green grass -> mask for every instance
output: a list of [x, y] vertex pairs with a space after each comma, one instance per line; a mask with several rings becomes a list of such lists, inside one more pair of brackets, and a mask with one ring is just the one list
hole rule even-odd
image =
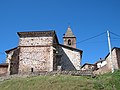
[[53, 76], [40, 76], [25, 78], [17, 78], [13, 79], [0, 82], [0, 90], [120, 90], [120, 71], [115, 71], [115, 73], [108, 73], [101, 76], [97, 76], [96, 78], [87, 77], [83, 76], [65, 76], [61, 75]]
[[94, 81], [94, 86], [96, 89], [97, 90], [120, 90], [120, 70], [117, 70], [119, 71], [115, 71], [114, 73], [108, 73], [101, 76], [97, 76], [95, 80], [94, 79], [95, 83]]

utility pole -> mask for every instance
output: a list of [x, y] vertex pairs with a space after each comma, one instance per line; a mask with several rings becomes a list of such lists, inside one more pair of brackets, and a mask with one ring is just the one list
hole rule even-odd
[[108, 41], [109, 50], [110, 56], [110, 60], [112, 73], [114, 72], [114, 67], [112, 57], [112, 53], [111, 44], [110, 37], [110, 33], [111, 32], [107, 31]]

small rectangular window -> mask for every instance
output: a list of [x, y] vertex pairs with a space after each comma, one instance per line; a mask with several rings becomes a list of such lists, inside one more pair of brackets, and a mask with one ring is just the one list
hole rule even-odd
[[33, 68], [31, 68], [31, 72], [33, 72]]

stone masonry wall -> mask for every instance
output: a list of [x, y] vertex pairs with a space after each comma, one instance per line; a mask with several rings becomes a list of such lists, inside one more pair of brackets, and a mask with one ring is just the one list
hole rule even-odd
[[[74, 38], [70, 38], [66, 37], [64, 39], [64, 45], [69, 46], [71, 47], [76, 48], [76, 43], [75, 45], [76, 41], [76, 38], [72, 37]], [[68, 44], [68, 40], [71, 40], [71, 45]]]
[[111, 69], [113, 65], [114, 69], [118, 69], [117, 57], [116, 53], [116, 49], [115, 48], [112, 52], [112, 62], [110, 59], [110, 55], [106, 58], [107, 64], [108, 69]]
[[119, 70], [120, 68], [120, 49], [118, 49], [116, 50], [117, 56], [117, 60]]
[[111, 71], [111, 69], [106, 66], [108, 65], [106, 65], [102, 67], [97, 70], [93, 71], [94, 75], [98, 75], [106, 73]]
[[17, 48], [13, 50], [8, 53], [7, 52], [6, 63], [8, 63], [8, 74], [17, 74], [18, 73], [19, 61], [19, 48]]
[[106, 73], [112, 71], [112, 67], [115, 69], [119, 69], [118, 64], [118, 54], [115, 48], [114, 50], [113, 48], [112, 53], [112, 62], [110, 59], [110, 53], [106, 58], [106, 62], [108, 63], [104, 66], [93, 72], [96, 74], [101, 74]]
[[34, 72], [48, 71], [52, 71], [53, 69], [53, 46], [52, 48], [53, 41], [53, 37], [27, 37], [23, 38], [20, 38], [19, 41], [20, 52], [19, 57], [19, 73]]
[[62, 54], [61, 61], [62, 69], [65, 70], [72, 70], [70, 71], [76, 70], [80, 70], [80, 66], [81, 58], [80, 52], [72, 50], [62, 47], [59, 48], [61, 48], [59, 52]]
[[7, 72], [8, 70], [8, 75], [10, 75], [10, 62], [11, 64], [10, 60], [12, 59], [13, 52], [15, 51], [12, 51], [8, 53], [7, 52], [6, 63], [8, 63], [8, 69]]
[[2, 76], [7, 75], [8, 67], [0, 67], [0, 76]]
[[19, 49], [15, 49], [17, 50], [14, 50], [12, 57], [10, 61], [10, 74], [18, 74], [19, 62]]
[[[20, 53], [19, 68], [19, 72], [31, 72], [46, 71], [51, 71], [52, 69], [52, 60], [53, 60], [50, 55], [52, 54], [52, 49], [49, 47], [21, 47], [20, 49]], [[33, 68], [33, 71], [30, 70]]]
[[19, 46], [35, 46], [48, 45], [52, 45], [53, 41], [53, 37], [27, 37], [25, 38], [20, 38], [19, 41]]

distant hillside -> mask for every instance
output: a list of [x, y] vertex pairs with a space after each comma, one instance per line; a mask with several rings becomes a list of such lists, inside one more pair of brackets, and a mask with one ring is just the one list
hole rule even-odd
[[83, 76], [65, 76], [61, 75], [53, 76], [41, 76], [25, 78], [17, 78], [13, 79], [0, 82], [0, 90], [120, 90], [120, 71], [116, 71], [112, 74], [113, 73], [108, 73], [101, 76], [98, 76], [94, 78]]

